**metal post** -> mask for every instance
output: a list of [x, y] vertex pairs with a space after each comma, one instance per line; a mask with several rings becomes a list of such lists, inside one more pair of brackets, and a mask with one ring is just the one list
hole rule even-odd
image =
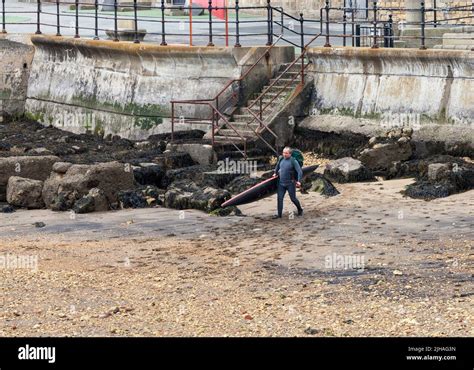
[[134, 37], [134, 43], [140, 43], [139, 39], [138, 38], [138, 26], [137, 9], [137, 0], [134, 0]]
[[346, 25], [347, 17], [345, 13], [345, 9], [344, 8], [343, 23], [343, 45], [345, 48], [346, 44]]
[[56, 0], [56, 9], [57, 27], [57, 31], [56, 36], [61, 36], [60, 29], [60, 0]]
[[356, 46], [355, 45], [355, 40], [354, 36], [355, 28], [355, 20], [354, 9], [351, 5], [351, 25], [352, 43], [352, 47]]
[[80, 37], [79, 34], [79, 0], [76, 0], [75, 3], [75, 34], [74, 38], [78, 38]]
[[40, 29], [40, 25], [41, 21], [40, 17], [41, 11], [41, 0], [37, 0], [37, 29], [35, 33], [36, 34], [40, 34], [42, 33]]
[[301, 41], [300, 39], [301, 47], [301, 84], [304, 85], [304, 55], [305, 51], [304, 36], [304, 26], [303, 28], [304, 22], [303, 13], [300, 13], [300, 20], [299, 18], [300, 24], [300, 31]]
[[374, 31], [373, 39], [373, 43], [372, 48], [378, 48], [377, 39], [377, 3], [375, 0], [373, 3], [373, 12], [374, 16], [373, 23], [373, 33]]
[[234, 46], [237, 47], [241, 47], [240, 41], [239, 26], [239, 0], [235, 0], [235, 4], [236, 20], [236, 41]]
[[325, 4], [326, 22], [326, 42], [324, 46], [327, 47], [331, 47], [329, 35], [329, 10], [330, 10], [329, 6], [329, 2], [330, 1], [326, 0]]
[[5, 5], [5, 0], [2, 0], [2, 33], [7, 33], [6, 28], [6, 22]]
[[427, 49], [425, 45], [425, 3], [423, 2], [422, 1], [420, 5], [421, 15], [421, 45], [420, 49], [423, 50]]
[[162, 32], [162, 41], [160, 45], [165, 46], [167, 45], [166, 41], [165, 30], [165, 1], [163, 0], [161, 0], [161, 14]]
[[394, 47], [394, 42], [393, 35], [394, 37], [393, 26], [393, 21], [392, 14], [390, 14], [389, 17], [389, 37], [390, 35], [389, 43], [389, 47], [392, 48]]
[[212, 0], [209, 0], [208, 3], [209, 22], [209, 41], [207, 45], [208, 46], [214, 46], [213, 40], [212, 29]]
[[175, 141], [174, 140], [174, 108], [174, 102], [171, 102], [171, 134], [171, 142]]
[[98, 5], [98, 0], [95, 0], [95, 33], [94, 40], [99, 40], [98, 31], [98, 9], [99, 3]]
[[438, 27], [437, 26], [437, 1], [435, 0], [433, 0], [434, 16], [434, 28]]
[[114, 39], [113, 41], [117, 42], [119, 41], [118, 36], [118, 22], [117, 17], [118, 19], [117, 11], [118, 13], [118, 5], [117, 0], [114, 0]]
[[272, 22], [272, 12], [271, 3], [270, 5], [271, 0], [267, 0], [267, 44], [265, 45], [269, 46], [272, 45], [273, 41]]

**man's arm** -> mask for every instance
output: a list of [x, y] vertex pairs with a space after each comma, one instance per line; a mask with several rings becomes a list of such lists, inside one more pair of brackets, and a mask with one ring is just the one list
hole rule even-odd
[[297, 173], [297, 182], [300, 183], [301, 183], [303, 175], [302, 169], [297, 160], [294, 160], [294, 167]]
[[279, 169], [281, 160], [280, 161], [280, 156], [277, 161], [276, 168], [275, 166], [274, 172], [274, 176], [277, 176], [278, 174]]

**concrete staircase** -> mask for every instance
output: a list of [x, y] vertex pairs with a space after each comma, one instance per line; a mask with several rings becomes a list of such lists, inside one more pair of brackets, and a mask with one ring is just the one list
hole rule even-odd
[[[262, 89], [258, 94], [248, 101], [246, 105], [237, 108], [233, 114], [229, 117], [228, 122], [223, 122], [214, 132], [214, 143], [222, 146], [233, 147], [244, 152], [252, 148], [261, 147], [271, 151], [276, 155], [279, 151], [275, 144], [277, 139], [272, 130], [272, 121], [284, 107], [288, 99], [295, 91], [297, 87], [301, 85], [301, 64], [299, 63], [292, 65], [289, 63], [281, 65], [276, 75]], [[211, 129], [205, 136], [206, 139], [211, 139], [212, 135]], [[265, 133], [271, 131], [272, 135], [265, 135], [267, 139], [263, 137]], [[259, 123], [260, 118], [263, 124]]]

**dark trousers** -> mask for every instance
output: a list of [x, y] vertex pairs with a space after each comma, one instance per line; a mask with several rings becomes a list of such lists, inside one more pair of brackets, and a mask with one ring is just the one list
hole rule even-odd
[[277, 197], [278, 201], [278, 216], [282, 217], [283, 207], [283, 201], [286, 191], [287, 193], [287, 190], [291, 200], [298, 210], [299, 211], [302, 209], [299, 201], [296, 197], [296, 188], [295, 183], [291, 182], [293, 183], [288, 184], [284, 184], [278, 183]]

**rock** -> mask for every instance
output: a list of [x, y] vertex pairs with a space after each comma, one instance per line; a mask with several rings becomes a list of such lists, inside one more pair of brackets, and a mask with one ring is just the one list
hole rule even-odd
[[339, 192], [330, 181], [326, 179], [323, 175], [316, 173], [312, 173], [304, 178], [302, 184], [302, 191], [311, 191], [320, 193], [322, 195], [329, 197], [334, 196], [340, 194]]
[[217, 161], [217, 155], [212, 146], [207, 144], [193, 143], [181, 143], [175, 144], [170, 142], [165, 149], [170, 150], [173, 152], [184, 152], [189, 154], [193, 161], [197, 163], [202, 165], [206, 165], [215, 164]]
[[10, 205], [5, 205], [1, 207], [0, 210], [1, 213], [11, 213], [15, 212], [15, 209]]
[[94, 200], [91, 196], [86, 195], [76, 201], [75, 202], [72, 209], [75, 211], [73, 212], [80, 214], [94, 212]]
[[76, 201], [75, 202], [72, 209], [77, 213], [82, 214], [80, 213], [101, 212], [109, 210], [109, 205], [106, 197], [103, 190], [96, 188], [92, 188], [89, 193]]
[[307, 327], [304, 331], [305, 334], [311, 335], [315, 335], [319, 333], [321, 331], [319, 330], [311, 327]]
[[380, 143], [376, 144], [371, 148], [364, 149], [359, 155], [359, 159], [369, 170], [381, 170], [385, 171], [391, 167], [393, 162], [404, 161], [409, 159], [412, 154], [412, 149], [411, 142], [408, 140], [396, 141], [398, 142]]
[[38, 148], [35, 148], [28, 150], [28, 154], [31, 155], [51, 155], [52, 153], [51, 151], [46, 148], [42, 147]]
[[428, 167], [427, 176], [429, 181], [434, 182], [450, 178], [452, 174], [452, 164], [448, 163], [433, 163], [428, 165]]
[[72, 163], [66, 162], [57, 162], [53, 164], [52, 171], [57, 173], [62, 174], [66, 173], [68, 169], [72, 166]]
[[180, 152], [172, 152], [168, 151], [154, 158], [153, 162], [157, 164], [161, 165], [162, 168], [167, 169], [173, 169], [182, 168], [195, 165], [196, 164], [188, 153]]
[[121, 209], [130, 208], [145, 208], [149, 205], [146, 198], [141, 191], [133, 190], [129, 190], [127, 191], [123, 191], [119, 192], [118, 197]]
[[154, 185], [160, 187], [164, 187], [163, 181], [165, 176], [165, 172], [162, 166], [154, 163], [140, 163], [140, 165], [133, 167], [134, 177], [138, 184], [145, 185]]
[[325, 176], [332, 181], [342, 183], [364, 181], [373, 180], [375, 179], [372, 173], [363, 165], [361, 161], [350, 157], [346, 157], [329, 162], [326, 166], [324, 173]]
[[416, 182], [407, 186], [402, 193], [413, 198], [424, 199], [428, 200], [437, 198], [446, 197], [453, 194], [469, 190], [474, 188], [474, 164], [447, 156], [438, 156], [433, 160], [441, 160], [444, 162], [427, 163], [424, 161], [419, 161], [424, 163], [424, 168], [417, 177]]
[[204, 178], [204, 173], [212, 170], [212, 166], [195, 165], [189, 166], [184, 168], [174, 169], [166, 171], [165, 177], [163, 180], [163, 184], [165, 188], [169, 186], [172, 182], [182, 180], [189, 180], [199, 184], [203, 182]]
[[237, 207], [233, 206], [229, 207], [223, 208], [218, 208], [210, 212], [211, 215], [218, 216], [243, 216], [242, 212]]
[[235, 178], [226, 185], [225, 188], [227, 190], [231, 193], [234, 194], [238, 194], [246, 190], [263, 180], [261, 178], [251, 177], [247, 175], [242, 175]]
[[37, 228], [42, 228], [46, 226], [47, 225], [43, 222], [36, 222], [32, 224]]
[[[56, 211], [66, 211], [72, 209], [76, 201], [80, 199], [81, 197], [77, 191], [67, 191], [65, 192], [60, 192], [57, 194], [53, 194], [50, 200], [49, 206], [48, 206], [51, 210]], [[44, 190], [43, 193], [44, 195]]]
[[6, 197], [9, 204], [19, 207], [34, 209], [44, 208], [45, 205], [42, 198], [43, 181], [24, 178], [16, 176], [10, 176], [7, 187], [7, 193]]
[[43, 198], [45, 203], [48, 208], [59, 210], [64, 210], [64, 207], [71, 207], [75, 201], [88, 194], [91, 189], [96, 188], [102, 190], [108, 204], [116, 203], [118, 200], [118, 195], [119, 191], [134, 189], [135, 185], [133, 172], [128, 167], [121, 163], [117, 162], [108, 162], [91, 165], [73, 165], [63, 174], [53, 172], [49, 178], [45, 181], [43, 189]]
[[0, 158], [0, 201], [6, 201], [6, 189], [10, 176], [17, 176], [34, 180], [39, 180], [43, 181], [47, 179], [51, 172], [53, 164], [61, 159], [55, 156], [20, 156], [14, 157]]
[[210, 212], [220, 207], [223, 202], [230, 198], [230, 194], [227, 190], [213, 188], [211, 187], [202, 188], [192, 181], [180, 180], [182, 181], [177, 181], [171, 184], [165, 194], [165, 206], [169, 208], [182, 209], [187, 209], [192, 208]]

